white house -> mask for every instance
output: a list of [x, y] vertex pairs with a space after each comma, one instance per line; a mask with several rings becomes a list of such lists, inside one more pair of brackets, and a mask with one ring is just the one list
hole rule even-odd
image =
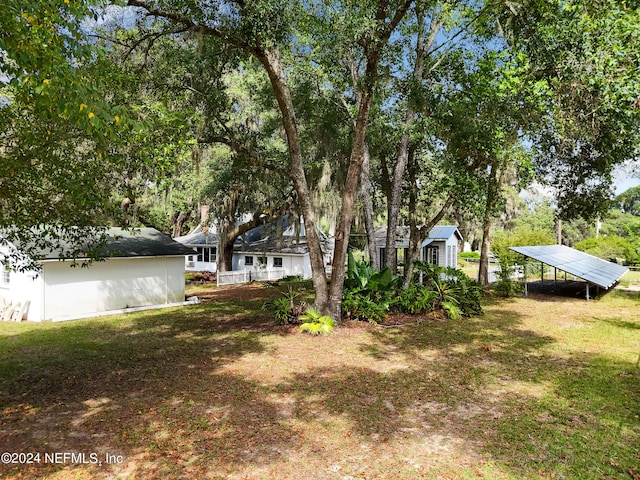
[[186, 255], [185, 266], [186, 271], [202, 271], [217, 272], [217, 255], [219, 238], [214, 228], [202, 228], [198, 227], [197, 230], [193, 231], [188, 235], [177, 237], [174, 240], [198, 252], [187, 256]]
[[[428, 237], [421, 242], [421, 246], [419, 260], [445, 267], [457, 268], [459, 246], [463, 238], [456, 226], [446, 225], [439, 225], [432, 228], [429, 233]], [[408, 227], [397, 227], [396, 234], [395, 248], [401, 252], [401, 259], [406, 258], [409, 245], [409, 231]], [[386, 243], [386, 227], [378, 227], [375, 232], [376, 246], [376, 250], [378, 254], [379, 265], [383, 268], [384, 262]]]
[[5, 270], [0, 283], [0, 303], [24, 306], [28, 301], [28, 309], [25, 313], [25, 318], [32, 321], [53, 320], [64, 320], [94, 316], [102, 313], [118, 311], [125, 309], [158, 307], [183, 304], [185, 287], [184, 272], [184, 256], [196, 253], [153, 228], [144, 228], [126, 231], [119, 228], [109, 228], [107, 244], [102, 251], [105, 261], [95, 261], [83, 268], [79, 265], [72, 267], [72, 260], [60, 260], [60, 253], [55, 251], [46, 252], [45, 259], [39, 260], [41, 271], [18, 272]]
[[[301, 224], [297, 233], [294, 225], [289, 226], [279, 235], [267, 229], [265, 234], [259, 239], [247, 242], [238, 241], [234, 248], [232, 270], [237, 271], [246, 270], [258, 272], [262, 270], [282, 270], [282, 276], [299, 276], [306, 280], [312, 277], [311, 265], [309, 251], [304, 224]], [[333, 251], [331, 239], [319, 231], [325, 266], [330, 263]]]

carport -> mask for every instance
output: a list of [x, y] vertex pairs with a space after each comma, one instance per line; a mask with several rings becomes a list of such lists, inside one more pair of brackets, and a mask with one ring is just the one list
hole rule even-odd
[[[565, 279], [567, 273], [586, 282], [586, 300], [590, 299], [589, 286], [591, 285], [608, 290], [615, 285], [628, 270], [628, 268], [596, 257], [563, 245], [548, 245], [544, 246], [532, 246], [508, 247], [512, 250], [528, 258], [538, 261], [543, 265], [548, 265], [554, 268], [554, 279], [557, 279], [557, 270], [565, 272]], [[527, 292], [526, 267], [525, 269], [525, 295]]]

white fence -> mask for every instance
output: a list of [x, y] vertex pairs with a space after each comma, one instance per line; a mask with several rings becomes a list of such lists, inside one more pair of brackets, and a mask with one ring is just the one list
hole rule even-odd
[[245, 270], [221, 272], [217, 272], [217, 286], [252, 282], [253, 281], [269, 281], [282, 279], [286, 276], [286, 272], [284, 268], [275, 268], [271, 269]]

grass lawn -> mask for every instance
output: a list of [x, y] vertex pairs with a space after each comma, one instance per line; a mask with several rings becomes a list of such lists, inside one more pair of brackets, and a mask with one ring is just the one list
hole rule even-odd
[[629, 270], [620, 280], [620, 285], [627, 287], [632, 286], [636, 286], [640, 285], [640, 271], [636, 270]]
[[0, 452], [29, 453], [34, 464], [0, 464], [0, 479], [189, 478], [230, 479], [538, 479], [639, 479], [640, 473], [640, 297], [616, 292], [592, 302], [547, 296], [487, 301], [484, 316], [455, 322], [424, 319], [402, 327], [386, 328], [360, 323], [345, 324], [329, 337], [312, 338], [293, 327], [276, 326], [259, 307], [277, 292], [271, 287], [220, 288], [201, 286], [202, 305], [58, 324], [0, 323]]

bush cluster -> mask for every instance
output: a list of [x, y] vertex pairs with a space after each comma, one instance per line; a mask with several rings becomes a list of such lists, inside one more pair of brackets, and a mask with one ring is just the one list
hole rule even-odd
[[[457, 319], [481, 313], [481, 298], [483, 291], [480, 285], [460, 270], [419, 262], [415, 266], [413, 279], [409, 288], [403, 290], [397, 277], [388, 268], [378, 272], [362, 261], [356, 261], [350, 253], [344, 286], [342, 304], [342, 314], [344, 318], [375, 323], [381, 320], [391, 312], [415, 314], [442, 311], [451, 319]], [[271, 313], [280, 324], [304, 323], [303, 330], [313, 333], [330, 333], [333, 326], [326, 318], [311, 310], [309, 304], [298, 301], [298, 295], [290, 289], [280, 297], [264, 304], [263, 308]]]
[[343, 315], [348, 318], [373, 322], [379, 321], [390, 312], [398, 312], [414, 314], [442, 310], [451, 320], [480, 313], [482, 289], [478, 283], [472, 280], [462, 271], [451, 268], [445, 268], [421, 262], [416, 263], [414, 278], [408, 289], [401, 289], [398, 277], [393, 276], [389, 268], [378, 273], [362, 261], [358, 261], [350, 254], [344, 288], [342, 305]]

